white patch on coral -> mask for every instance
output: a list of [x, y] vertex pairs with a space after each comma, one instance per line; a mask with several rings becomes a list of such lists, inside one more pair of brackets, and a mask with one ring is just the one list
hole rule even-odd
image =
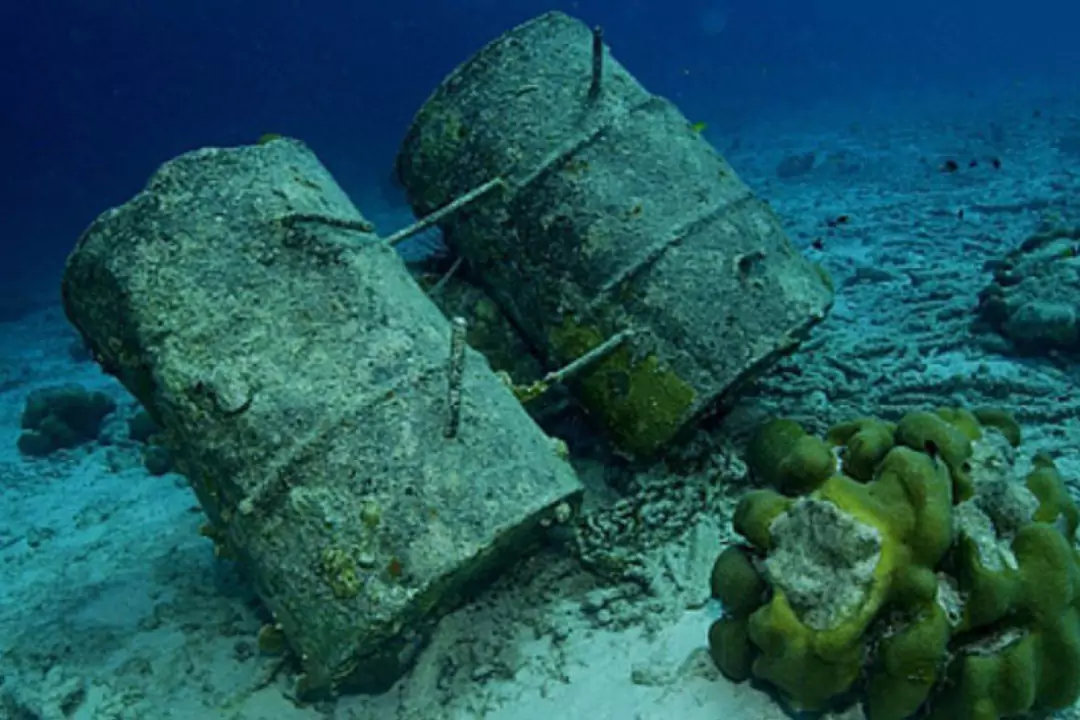
[[950, 626], [954, 628], [961, 624], [963, 616], [964, 599], [958, 588], [956, 580], [945, 573], [937, 573], [938, 585], [935, 601], [944, 610]]
[[954, 510], [955, 526], [958, 534], [966, 537], [973, 543], [977, 551], [980, 563], [989, 570], [1000, 570], [1006, 568], [1018, 569], [1018, 563], [1011, 550], [1010, 542], [1000, 538], [995, 530], [993, 521], [987, 513], [979, 507], [975, 500], [959, 503]]
[[1016, 454], [1014, 449], [1000, 432], [992, 428], [984, 428], [984, 433], [982, 438], [972, 443], [972, 456], [970, 460], [972, 481], [977, 485], [981, 483], [996, 480], [1012, 480], [1016, 475]]
[[860, 522], [830, 502], [811, 498], [801, 498], [771, 523], [770, 530], [774, 546], [764, 563], [766, 574], [773, 586], [783, 591], [802, 621], [812, 628], [822, 630], [836, 627], [866, 601], [873, 574], [881, 557], [882, 537], [876, 528]]
[[986, 428], [982, 439], [972, 443], [971, 474], [975, 492], [971, 499], [957, 505], [954, 515], [957, 531], [974, 543], [983, 565], [989, 569], [1017, 568], [1017, 561], [1011, 549], [1012, 541], [1018, 529], [1032, 520], [1040, 502], [1027, 487], [1015, 451], [1002, 434], [991, 428]]

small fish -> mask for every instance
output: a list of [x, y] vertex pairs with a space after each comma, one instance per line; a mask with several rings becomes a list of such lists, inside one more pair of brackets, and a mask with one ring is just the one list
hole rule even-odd
[[691, 131], [699, 134], [705, 131], [708, 127], [706, 122], [702, 121], [698, 121], [693, 123], [689, 126]]
[[963, 220], [965, 216], [965, 212], [963, 208], [962, 208], [957, 211], [957, 217], [959, 220]]
[[825, 244], [822, 238], [818, 237], [813, 240], [811, 244], [812, 248], [818, 251], [823, 251], [825, 248]]
[[1001, 168], [1003, 162], [997, 157], [991, 157], [990, 162], [991, 166], [996, 170]]
[[850, 219], [849, 215], [843, 214], [826, 220], [826, 225], [831, 228], [834, 228], [840, 225], [844, 225], [848, 223]]
[[978, 166], [978, 161], [977, 159], [973, 159], [969, 161], [968, 166], [970, 168], [974, 168]]
[[951, 173], [955, 172], [959, 169], [959, 165], [956, 161], [952, 159], [948, 159], [939, 167], [940, 171], [947, 173]]

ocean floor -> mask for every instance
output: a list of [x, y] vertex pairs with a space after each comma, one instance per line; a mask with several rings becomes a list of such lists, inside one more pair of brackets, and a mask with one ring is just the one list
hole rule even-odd
[[[78, 718], [289, 720], [332, 718], [543, 720], [769, 720], [789, 717], [764, 689], [722, 680], [705, 651], [706, 629], [719, 610], [708, 598], [708, 576], [714, 557], [729, 539], [732, 501], [747, 482], [736, 448], [749, 427], [766, 416], [786, 413], [818, 429], [840, 419], [945, 404], [994, 404], [1013, 410], [1025, 425], [1024, 453], [1048, 449], [1070, 481], [1080, 481], [1080, 366], [1059, 361], [1016, 361], [968, 330], [977, 294], [989, 278], [983, 263], [997, 259], [1048, 220], [1080, 221], [1080, 120], [1059, 100], [1034, 98], [967, 115], [832, 122], [837, 130], [808, 135], [780, 127], [713, 141], [748, 182], [775, 205], [797, 245], [832, 273], [839, 293], [834, 311], [802, 349], [771, 372], [708, 439], [719, 451], [676, 490], [665, 468], [652, 468], [624, 483], [622, 496], [603, 488], [606, 469], [593, 458], [579, 461], [597, 515], [664, 503], [669, 515], [634, 537], [607, 537], [634, 557], [636, 571], [616, 582], [588, 571], [557, 546], [523, 562], [473, 602], [444, 619], [413, 671], [386, 694], [305, 705], [293, 701], [294, 671], [287, 658], [260, 654], [255, 637], [265, 619], [251, 590], [199, 531], [204, 518], [183, 478], [174, 475], [150, 476], [143, 468], [140, 445], [125, 435], [135, 404], [117, 383], [70, 349], [76, 337], [55, 307], [0, 327], [0, 717], [15, 720]], [[120, 403], [99, 444], [37, 460], [23, 459], [16, 450], [20, 413], [30, 390], [72, 381], [110, 393]], [[781, 179], [775, 170], [787, 155], [814, 151], [818, 162], [807, 173]], [[958, 160], [957, 172], [940, 171], [946, 159]], [[842, 717], [863, 717], [856, 707]]]

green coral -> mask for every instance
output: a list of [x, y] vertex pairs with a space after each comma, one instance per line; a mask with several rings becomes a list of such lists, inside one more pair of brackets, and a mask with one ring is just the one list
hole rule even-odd
[[1026, 485], [1040, 503], [1033, 518], [1037, 521], [1054, 524], [1060, 523], [1060, 528], [1068, 538], [1073, 538], [1080, 523], [1080, 514], [1068, 491], [1064, 480], [1050, 457], [1042, 453], [1037, 453], [1033, 459], [1033, 469], [1026, 479]]
[[934, 411], [938, 416], [957, 429], [971, 442], [975, 442], [983, 437], [982, 425], [977, 416], [971, 411], [965, 408], [951, 407], [942, 407]]
[[899, 720], [915, 713], [924, 703], [938, 680], [940, 667], [947, 650], [951, 629], [945, 609], [936, 603], [923, 603], [907, 623], [891, 635], [882, 639], [877, 649], [874, 667], [867, 688], [866, 706], [869, 716], [875, 720]]
[[761, 481], [780, 490], [783, 494], [796, 495], [808, 493], [820, 486], [836, 470], [837, 462], [829, 443], [809, 434], [796, 422], [785, 419], [777, 419], [763, 425], [750, 443], [747, 461], [750, 468]]
[[[797, 710], [822, 710], [833, 698], [847, 691], [861, 675], [867, 640], [867, 630], [887, 603], [918, 610], [933, 600], [937, 585], [933, 570], [951, 544], [951, 482], [946, 469], [927, 456], [904, 447], [892, 448], [879, 466], [875, 479], [868, 484], [836, 473], [809, 496], [830, 503], [873, 530], [880, 539], [880, 553], [860, 602], [832, 627], [816, 628], [803, 620], [785, 590], [776, 587], [768, 604], [748, 617], [748, 638], [758, 650], [752, 666], [754, 675], [778, 687]], [[766, 489], [744, 497], [736, 514], [743, 519], [735, 527], [760, 547], [772, 547], [774, 523], [785, 505]]]
[[855, 420], [837, 424], [828, 430], [826, 438], [829, 442], [843, 448], [842, 470], [846, 475], [866, 483], [871, 479], [877, 466], [895, 444], [895, 425], [875, 418], [860, 418]]
[[712, 596], [721, 602], [727, 611], [739, 616], [746, 616], [762, 605], [767, 586], [745, 549], [733, 546], [726, 549], [717, 557], [711, 576], [711, 588]]
[[771, 683], [781, 690], [795, 710], [822, 710], [831, 699], [847, 691], [858, 678], [862, 667], [863, 645], [859, 640], [862, 631], [853, 624], [844, 625], [834, 630], [820, 631], [811, 628], [801, 621], [783, 593], [777, 592], [769, 603], [749, 617], [746, 633], [757, 652], [750, 668], [754, 676]]
[[747, 624], [745, 618], [737, 618], [730, 616], [724, 616], [713, 622], [708, 630], [708, 638], [710, 655], [717, 667], [725, 677], [736, 682], [742, 682], [750, 679], [756, 651], [749, 638]]
[[983, 408], [976, 408], [973, 413], [981, 426], [998, 430], [1007, 440], [1012, 447], [1018, 447], [1022, 440], [1021, 427], [1011, 413], [999, 408], [987, 407]]
[[795, 710], [825, 710], [860, 689], [870, 720], [901, 720], [919, 713], [936, 720], [995, 720], [1064, 708], [1080, 697], [1080, 559], [1074, 541], [1080, 514], [1051, 458], [1037, 454], [1027, 477], [1006, 477], [1007, 446], [1019, 445], [1019, 426], [1006, 411], [943, 408], [934, 412], [909, 412], [895, 426], [868, 417], [831, 427], [826, 441], [840, 450], [841, 468], [796, 495], [787, 459], [800, 457], [808, 436], [796, 422], [772, 421], [752, 441], [747, 460], [758, 478], [772, 486], [747, 493], [737, 505], [732, 524], [751, 545], [727, 550], [717, 559], [711, 579], [713, 595], [724, 604], [724, 614], [709, 629], [710, 652], [719, 669], [732, 680], [755, 678], [773, 685]]
[[925, 455], [900, 446], [891, 450], [879, 466], [876, 478], [870, 483], [862, 483], [841, 475], [835, 476], [821, 489], [820, 496], [856, 519], [876, 529], [882, 536], [882, 556], [874, 574], [883, 586], [878, 590], [882, 603], [890, 599], [908, 604], [931, 600], [937, 587], [932, 571], [952, 543], [951, 507], [952, 503], [952, 484], [946, 468]]
[[901, 420], [896, 429], [896, 442], [910, 448], [940, 457], [949, 469], [954, 485], [954, 492], [958, 500], [965, 500], [971, 497], [974, 489], [972, 484], [970, 462], [972, 455], [972, 445], [971, 428], [962, 421], [953, 422], [949, 418], [952, 414], [948, 410], [936, 412], [915, 411], [907, 413]]
[[748, 636], [747, 618], [764, 603], [767, 584], [756, 567], [748, 551], [742, 548], [730, 547], [721, 553], [715, 562], [711, 578], [712, 596], [723, 604], [726, 615], [715, 621], [709, 629], [709, 642], [710, 652], [717, 666], [725, 676], [735, 681], [743, 681], [749, 679], [756, 651]]
[[954, 718], [997, 718], [1066, 707], [1080, 697], [1080, 598], [1077, 591], [1079, 577], [1076, 548], [1056, 527], [1041, 522], [1032, 522], [1020, 528], [1012, 545], [1015, 567], [983, 556], [975, 542], [963, 540], [961, 569], [963, 585], [968, 594], [961, 630], [972, 632], [982, 627], [994, 630], [981, 645], [959, 655], [949, 668], [944, 693], [934, 701], [932, 719], [943, 720]]
[[[652, 353], [638, 358], [628, 346], [622, 345], [581, 373], [575, 382], [580, 389], [580, 396], [585, 406], [600, 417], [616, 445], [634, 455], [647, 457], [656, 453], [671, 441], [687, 423], [696, 397], [694, 389], [673, 371], [663, 366], [658, 357]], [[550, 335], [550, 342], [558, 357], [567, 362], [577, 359], [603, 343], [606, 338], [598, 329], [577, 323], [568, 317], [561, 325], [553, 329]]]
[[766, 552], [771, 548], [771, 536], [769, 528], [774, 520], [789, 510], [793, 501], [771, 490], [762, 489], [751, 491], [743, 495], [736, 507], [732, 522], [735, 531], [750, 542], [758, 550]]

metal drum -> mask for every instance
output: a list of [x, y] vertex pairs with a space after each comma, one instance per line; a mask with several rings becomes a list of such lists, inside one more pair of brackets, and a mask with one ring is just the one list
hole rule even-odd
[[440, 223], [448, 243], [469, 261], [472, 272], [553, 367], [568, 363], [622, 332], [629, 338], [577, 376], [573, 386], [584, 405], [603, 421], [617, 445], [633, 455], [650, 455], [662, 449], [699, 416], [719, 408], [739, 383], [795, 347], [809, 328], [826, 315], [833, 296], [826, 277], [791, 246], [775, 213], [740, 181], [729, 165], [670, 102], [650, 94], [608, 54], [596, 30], [555, 11], [523, 24], [497, 39], [446, 78], [420, 110], [407, 133], [397, 160], [398, 174], [416, 214], [424, 216], [494, 178], [502, 185]]
[[242, 562], [276, 623], [266, 631], [283, 635], [302, 665], [299, 693], [315, 697], [341, 689], [384, 690], [406, 670], [438, 618], [541, 539], [544, 525], [570, 517], [581, 490], [575, 474], [480, 354], [466, 348], [460, 333], [418, 287], [391, 246], [378, 237], [315, 156], [297, 141], [277, 140], [263, 146], [195, 151], [163, 165], [137, 197], [99, 217], [81, 238], [66, 267], [62, 288], [66, 312], [105, 369], [118, 377], [165, 429], [168, 444], [212, 521], [206, 530], [221, 552]]

